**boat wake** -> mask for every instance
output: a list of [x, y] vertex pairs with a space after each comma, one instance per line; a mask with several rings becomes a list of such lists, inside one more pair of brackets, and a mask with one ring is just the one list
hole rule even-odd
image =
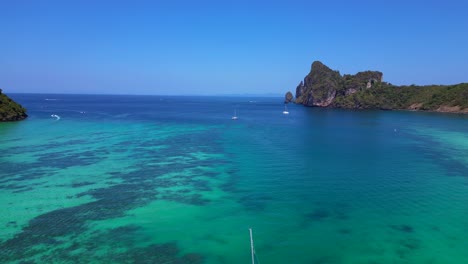
[[50, 116], [57, 119], [55, 120], [60, 120], [60, 116], [56, 115], [57, 114], [53, 114]]

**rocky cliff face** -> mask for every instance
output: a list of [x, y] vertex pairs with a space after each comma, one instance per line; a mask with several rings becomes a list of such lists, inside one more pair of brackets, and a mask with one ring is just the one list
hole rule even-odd
[[299, 103], [310, 106], [319, 106], [324, 107], [329, 106], [335, 97], [341, 83], [341, 76], [338, 71], [334, 71], [329, 68], [319, 61], [316, 61], [312, 64], [310, 73], [301, 82], [296, 89], [296, 102]]
[[336, 97], [350, 95], [355, 93], [358, 91], [371, 88], [374, 84], [382, 82], [382, 78], [383, 74], [381, 72], [371, 71], [361, 72], [355, 75], [346, 75], [342, 76], [339, 72], [331, 69], [319, 61], [316, 61], [312, 64], [310, 73], [299, 84], [296, 89], [296, 103], [311, 106], [325, 107], [332, 106]]
[[285, 95], [285, 99], [284, 103], [287, 103], [285, 104], [292, 102], [293, 102], [293, 100], [294, 96], [293, 96], [292, 92], [288, 91]]
[[0, 122], [15, 121], [23, 120], [27, 117], [26, 110], [25, 108], [15, 102], [7, 96], [3, 94], [1, 88], [0, 91]]

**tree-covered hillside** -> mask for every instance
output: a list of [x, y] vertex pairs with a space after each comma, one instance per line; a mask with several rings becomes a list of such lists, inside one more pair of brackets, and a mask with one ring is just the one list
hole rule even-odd
[[10, 98], [4, 94], [3, 94], [1, 88], [0, 91], [0, 122], [11, 121], [16, 121], [25, 119], [27, 117], [26, 110], [25, 108], [24, 108], [19, 104], [15, 102]]
[[460, 111], [464, 109], [468, 109], [468, 84], [465, 83], [456, 85], [444, 86], [393, 86], [386, 83], [380, 83], [371, 89], [367, 89], [359, 91], [351, 95], [336, 97], [332, 106], [346, 108], [361, 108], [365, 109], [369, 108], [392, 109], [430, 110], [431, 111], [450, 111], [450, 107], [455, 112]]

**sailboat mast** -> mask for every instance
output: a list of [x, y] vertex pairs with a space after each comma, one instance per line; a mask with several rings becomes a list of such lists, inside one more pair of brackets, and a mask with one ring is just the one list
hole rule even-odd
[[250, 228], [249, 227], [250, 237], [251, 250], [252, 264], [255, 264], [254, 253], [254, 245], [253, 240], [252, 229]]

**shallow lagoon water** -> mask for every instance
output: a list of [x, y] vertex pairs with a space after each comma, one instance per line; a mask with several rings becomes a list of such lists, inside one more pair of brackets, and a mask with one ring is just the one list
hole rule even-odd
[[[11, 96], [28, 108], [30, 116], [25, 122], [0, 124], [0, 200], [2, 207], [0, 221], [0, 263], [250, 263], [249, 227], [253, 228], [257, 256], [261, 263], [462, 263], [468, 261], [468, 125], [468, 116], [431, 113], [376, 111], [347, 111], [289, 106], [290, 115], [282, 115], [281, 98], [46, 95], [18, 94]], [[230, 120], [235, 108], [240, 119]]]

